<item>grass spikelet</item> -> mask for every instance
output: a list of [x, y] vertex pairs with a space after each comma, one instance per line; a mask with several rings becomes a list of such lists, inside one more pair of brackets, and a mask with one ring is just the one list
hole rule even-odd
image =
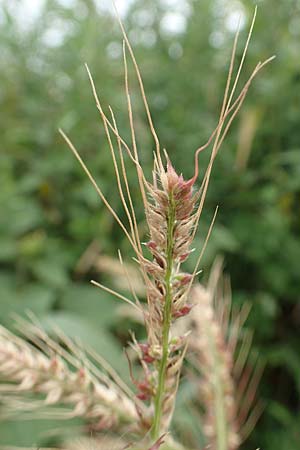
[[193, 287], [192, 292], [194, 306], [190, 319], [193, 324], [194, 332], [190, 340], [190, 349], [193, 355], [191, 359], [200, 376], [196, 382], [199, 387], [199, 401], [204, 411], [203, 430], [210, 448], [214, 450], [236, 450], [246, 436], [245, 431], [252, 427], [259, 417], [261, 405], [257, 404], [253, 409], [249, 418], [249, 410], [254, 405], [257, 383], [261, 374], [260, 367], [256, 364], [252, 365], [248, 363], [250, 346], [249, 334], [242, 332], [242, 327], [249, 311], [247, 306], [241, 310], [237, 310], [232, 307], [230, 289], [227, 281], [222, 275], [222, 261], [217, 260], [212, 270], [208, 284], [206, 288], [198, 284]]
[[[0, 399], [6, 406], [6, 413], [22, 411], [32, 412], [38, 410], [48, 408], [44, 415], [65, 418], [82, 417], [87, 420], [89, 428], [97, 430], [133, 425], [137, 418], [135, 403], [123, 392], [122, 388], [106, 376], [97, 377], [97, 373], [87, 359], [66, 350], [53, 341], [43, 332], [39, 333], [37, 328], [28, 322], [28, 325], [22, 325], [24, 332], [24, 338], [16, 336], [0, 326], [0, 376], [3, 381], [0, 386]], [[51, 407], [59, 405], [63, 407], [52, 412]], [[37, 395], [36, 399], [31, 395]]]

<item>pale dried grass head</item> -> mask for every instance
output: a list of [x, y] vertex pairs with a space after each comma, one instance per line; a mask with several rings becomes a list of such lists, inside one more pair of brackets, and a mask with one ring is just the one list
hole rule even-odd
[[97, 430], [112, 428], [116, 428], [120, 431], [124, 427], [134, 427], [137, 419], [136, 404], [130, 396], [130, 391], [121, 383], [99, 370], [93, 362], [83, 353], [78, 345], [77, 346], [60, 332], [56, 339], [62, 341], [63, 346], [53, 340], [36, 324], [19, 320], [19, 327], [22, 331], [22, 337], [17, 336], [0, 326], [0, 377], [2, 381], [0, 385], [0, 398], [2, 403], [6, 405], [6, 415], [20, 411], [30, 413], [38, 412], [39, 417], [51, 417], [69, 419], [73, 417], [82, 417], [88, 422], [87, 428]]
[[249, 304], [244, 304], [241, 308], [233, 306], [229, 280], [222, 274], [222, 261], [219, 257], [215, 262], [206, 287], [199, 284], [195, 285], [192, 290], [192, 296], [194, 307], [185, 325], [188, 328], [193, 327], [193, 332], [189, 341], [190, 359], [197, 373], [192, 377], [198, 389], [198, 402], [202, 409], [204, 414], [202, 418], [204, 434], [211, 449], [216, 450], [223, 448], [229, 450], [236, 450], [247, 437], [252, 430], [262, 411], [262, 403], [256, 400], [256, 393], [262, 370], [262, 366], [256, 358], [253, 359], [250, 351], [252, 335], [243, 327], [250, 310]]
[[124, 440], [118, 437], [113, 437], [104, 435], [97, 438], [83, 438], [72, 440], [64, 445], [64, 450], [125, 450], [128, 445]]

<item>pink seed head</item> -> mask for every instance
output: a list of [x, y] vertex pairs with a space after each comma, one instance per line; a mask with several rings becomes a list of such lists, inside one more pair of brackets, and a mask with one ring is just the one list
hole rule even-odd
[[187, 273], [185, 273], [178, 275], [176, 278], [177, 283], [181, 286], [185, 286], [185, 285], [189, 284], [193, 277], [192, 275]]
[[173, 317], [176, 318], [182, 317], [187, 315], [190, 311], [192, 309], [192, 305], [188, 304], [178, 310], [173, 313]]
[[153, 241], [150, 241], [146, 243], [146, 246], [151, 250], [155, 250], [157, 248], [157, 244]]
[[155, 358], [149, 353], [150, 349], [150, 348], [149, 344], [141, 344], [140, 342], [139, 346], [142, 351], [142, 359], [147, 363], [151, 363], [155, 361]]
[[163, 443], [165, 442], [164, 440], [165, 434], [163, 434], [148, 450], [158, 450]]
[[[175, 170], [170, 161], [168, 159], [166, 175], [168, 182], [168, 190], [174, 192], [175, 199], [179, 201], [189, 200], [192, 194], [192, 189], [196, 180], [197, 175], [192, 178], [188, 180], [184, 180], [182, 174], [178, 175]], [[197, 173], [198, 175], [198, 168], [196, 168]]]
[[190, 253], [191, 252], [187, 252], [179, 256], [179, 260], [180, 262], [184, 262], [188, 257]]

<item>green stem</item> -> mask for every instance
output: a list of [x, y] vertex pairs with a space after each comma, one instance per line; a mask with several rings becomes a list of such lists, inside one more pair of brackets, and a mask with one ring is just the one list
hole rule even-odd
[[175, 202], [171, 193], [169, 200], [167, 223], [167, 245], [166, 260], [167, 264], [165, 276], [165, 285], [166, 291], [163, 315], [162, 344], [162, 355], [159, 366], [158, 377], [158, 385], [154, 403], [155, 409], [151, 434], [153, 439], [157, 439], [160, 434], [164, 392], [169, 349], [169, 334], [171, 323], [172, 295], [172, 287], [171, 282], [173, 266], [173, 254], [174, 240], [173, 240], [175, 221]]

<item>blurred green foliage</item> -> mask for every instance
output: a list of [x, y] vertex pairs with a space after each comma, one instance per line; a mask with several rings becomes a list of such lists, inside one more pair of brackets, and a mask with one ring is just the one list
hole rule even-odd
[[[88, 268], [84, 274], [75, 270], [79, 259], [93, 240], [98, 242], [102, 254], [116, 256], [117, 247], [130, 256], [128, 244], [56, 130], [61, 127], [69, 134], [115, 209], [123, 216], [114, 178], [111, 158], [83, 64], [88, 62], [105, 109], [111, 104], [116, 114], [121, 135], [130, 140], [125, 98], [121, 33], [112, 14], [89, 0], [60, 1], [56, 0], [40, 1], [37, 17], [22, 1], [8, 0], [1, 3], [0, 18], [1, 57], [0, 62], [1, 142], [0, 165], [1, 186], [0, 251], [0, 311], [2, 323], [11, 327], [13, 313], [24, 315], [30, 309], [46, 324], [52, 322], [62, 327], [66, 333], [90, 344], [111, 362], [125, 378], [128, 374], [121, 346], [127, 339], [126, 328], [115, 313], [116, 302], [107, 294], [100, 293], [87, 282], [93, 276], [105, 281], [105, 277]], [[261, 0], [256, 23], [244, 70], [245, 78], [257, 62], [275, 53], [277, 59], [264, 70], [251, 88], [244, 107], [217, 160], [195, 246], [200, 250], [215, 207], [219, 205], [218, 217], [203, 261], [204, 279], [216, 254], [225, 254], [226, 269], [231, 276], [235, 302], [251, 301], [253, 305], [248, 325], [254, 330], [254, 344], [266, 366], [259, 392], [266, 408], [245, 449], [260, 447], [266, 450], [297, 450], [300, 444], [300, 275], [299, 203], [300, 187], [300, 64], [299, 53], [300, 31], [300, 1]], [[215, 0], [138, 0], [130, 2], [124, 21], [143, 75], [152, 114], [162, 144], [168, 151], [176, 169], [189, 178], [193, 172], [193, 154], [196, 148], [207, 140], [216, 123], [233, 40], [233, 24], [237, 10], [242, 10], [242, 24], [248, 24], [254, 9], [253, 1]], [[153, 147], [132, 66], [130, 85], [134, 106], [139, 149], [146, 172], [150, 173]], [[40, 434], [41, 425], [3, 423], [0, 428], [2, 443], [41, 445], [50, 442]], [[194, 394], [184, 382], [178, 403], [177, 423], [196, 432], [195, 419], [186, 407], [186, 400]], [[143, 213], [136, 183], [132, 188], [143, 230]], [[201, 167], [205, 167], [209, 152], [200, 156]], [[239, 57], [246, 31], [242, 29], [242, 37], [238, 51]]]

